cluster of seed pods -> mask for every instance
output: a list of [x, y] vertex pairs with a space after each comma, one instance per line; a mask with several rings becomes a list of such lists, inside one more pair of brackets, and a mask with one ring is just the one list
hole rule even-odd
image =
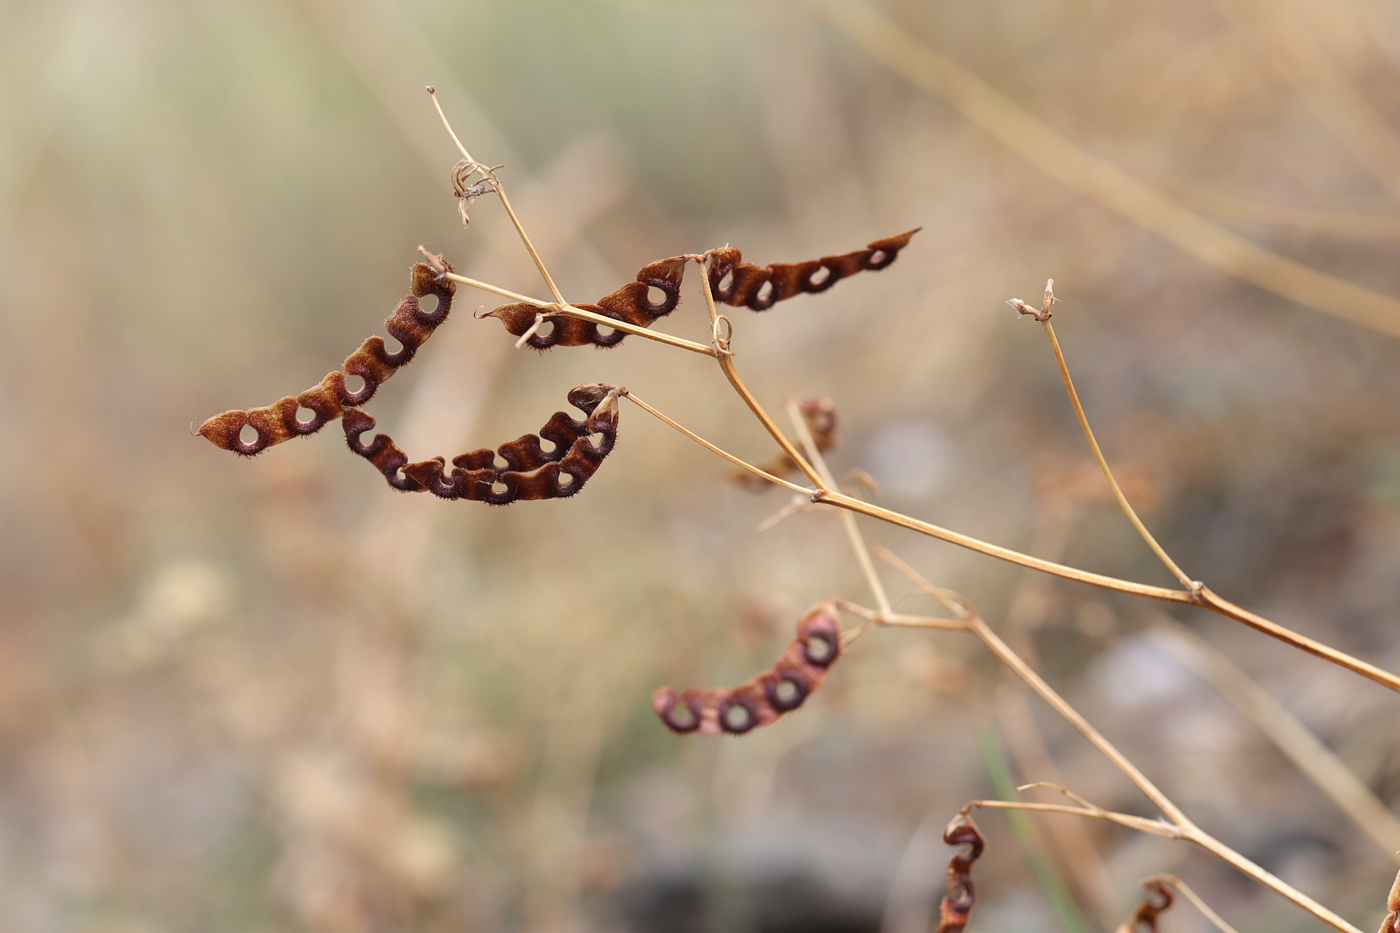
[[977, 887], [972, 875], [972, 867], [985, 850], [985, 839], [969, 814], [966, 807], [944, 828], [943, 841], [949, 845], [968, 845], [968, 850], [954, 853], [950, 858], [947, 870], [948, 895], [943, 898], [940, 909], [940, 922], [936, 933], [960, 933], [965, 929], [977, 899]]

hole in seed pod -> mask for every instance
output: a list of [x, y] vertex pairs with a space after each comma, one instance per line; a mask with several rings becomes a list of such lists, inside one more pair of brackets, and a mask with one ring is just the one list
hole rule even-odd
[[541, 437], [539, 443], [540, 448], [542, 453], [548, 456], [553, 454], [558, 450], [558, 446], [554, 441]]
[[560, 488], [565, 489], [572, 488], [576, 482], [576, 478], [573, 474], [565, 472], [560, 472], [557, 476], [556, 482]]
[[791, 680], [784, 679], [779, 681], [774, 689], [774, 693], [778, 701], [778, 706], [783, 709], [789, 709], [796, 705], [803, 697], [801, 689]]
[[358, 375], [346, 375], [344, 378], [345, 391], [352, 396], [358, 396], [364, 391], [365, 385], [365, 381], [363, 377]]
[[886, 264], [890, 258], [888, 253], [883, 250], [876, 250], [866, 259], [866, 264], [871, 267], [877, 267]]
[[239, 442], [246, 447], [254, 445], [259, 441], [260, 437], [258, 430], [249, 424], [245, 424], [241, 429], [238, 436]]
[[755, 294], [754, 300], [754, 304], [765, 305], [772, 302], [775, 288], [771, 279], [762, 284]]
[[502, 472], [510, 469], [510, 464], [505, 458], [498, 453], [492, 456], [491, 466], [495, 471]]
[[718, 282], [715, 287], [715, 291], [726, 294], [732, 288], [734, 281], [734, 275], [733, 270], [729, 270]]
[[604, 339], [608, 339], [614, 336], [617, 332], [615, 328], [605, 325], [598, 325], [596, 328], [596, 332], [599, 338]]
[[826, 266], [822, 266], [807, 277], [807, 286], [810, 288], [818, 288], [826, 284], [830, 281], [833, 274], [831, 269]]
[[491, 491], [494, 495], [501, 496], [507, 494], [511, 488], [505, 483], [498, 480], [492, 484]]
[[552, 320], [545, 320], [541, 322], [536, 330], [537, 337], [546, 340], [552, 336], [556, 329], [556, 323]]
[[746, 707], [738, 703], [734, 703], [723, 711], [723, 722], [727, 729], [734, 732], [741, 732], [746, 731], [753, 726], [753, 716]]
[[689, 731], [697, 727], [699, 723], [699, 717], [687, 704], [677, 700], [665, 714], [666, 719], [671, 727], [680, 731]]
[[600, 433], [589, 435], [589, 442], [596, 448], [600, 448], [607, 442], [607, 435]]
[[297, 407], [296, 416], [296, 420], [298, 425], [303, 428], [310, 427], [318, 417], [315, 411], [303, 405]]
[[404, 349], [404, 345], [396, 338], [392, 336], [388, 336], [384, 338], [385, 348], [388, 355], [392, 356], [396, 356], [402, 353]]
[[648, 287], [647, 292], [647, 302], [654, 307], [662, 305], [667, 301], [669, 296], [664, 290], [653, 285]]
[[832, 642], [822, 635], [808, 635], [805, 644], [805, 653], [807, 658], [811, 663], [824, 666], [832, 661], [835, 655], [835, 648]]

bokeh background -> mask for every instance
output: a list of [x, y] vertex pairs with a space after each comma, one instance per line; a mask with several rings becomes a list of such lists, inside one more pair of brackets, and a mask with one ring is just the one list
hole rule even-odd
[[[737, 684], [773, 662], [805, 607], [832, 594], [870, 602], [833, 514], [801, 511], [758, 533], [789, 500], [736, 488], [726, 464], [629, 406], [617, 450], [579, 498], [496, 509], [395, 493], [330, 430], [244, 462], [187, 433], [192, 421], [303, 390], [383, 325], [422, 243], [468, 274], [535, 295], [545, 292], [495, 202], [483, 198], [463, 231], [447, 177], [457, 156], [421, 88], [431, 82], [475, 157], [496, 164], [566, 296], [594, 301], [653, 259], [732, 242], [759, 264], [838, 253], [916, 225], [924, 228], [893, 266], [755, 316], [735, 311], [737, 361], [764, 402], [827, 395], [842, 417], [833, 469], [871, 474], [881, 503], [1008, 546], [1148, 583], [1172, 582], [1105, 497], [1039, 328], [1005, 306], [1057, 279], [1057, 327], [1103, 445], [1147, 521], [1182, 566], [1227, 597], [1391, 670], [1400, 669], [1400, 262], [1400, 6], [1375, 0], [883, 2], [903, 39], [857, 39], [850, 20], [808, 3], [582, 2], [15, 0], [0, 5], [0, 874], [0, 927], [18, 933], [212, 931], [925, 931], [935, 915], [947, 856], [939, 830], [966, 799], [1007, 793], [1007, 781], [1057, 780], [1104, 806], [1153, 815], [1125, 781], [963, 635], [887, 630], [861, 640], [806, 709], [739, 741], [672, 737], [649, 711], [653, 687]], [[1330, 746], [1387, 808], [1400, 802], [1397, 697], [1222, 619], [1101, 594], [886, 527], [866, 530], [936, 582], [957, 589], [1207, 829], [1368, 929], [1378, 922], [1396, 857], [1348, 818], [1207, 682], [1190, 631], [1223, 652]], [[539, 427], [576, 383], [618, 382], [731, 451], [766, 460], [767, 441], [707, 360], [632, 338], [617, 349], [521, 353], [464, 288], [459, 313], [377, 397], [372, 411], [416, 458], [493, 445]], [[1319, 923], [1198, 852], [1108, 827], [1039, 821], [1024, 832], [988, 813], [979, 930], [1110, 929], [1129, 912], [1143, 874], [1176, 871], [1243, 931], [1316, 929]], [[1201, 230], [1225, 232], [1370, 292], [1365, 326], [1300, 302], [1229, 250], [1202, 262]], [[892, 67], [922, 46], [986, 81], [1066, 141], [1071, 155], [1031, 140], [1009, 110], [970, 116]], [[1132, 218], [1095, 184], [1115, 170], [1161, 194]], [[694, 292], [664, 328], [705, 340], [706, 320]], [[1346, 313], [1356, 295], [1336, 284], [1310, 300]], [[1206, 929], [1183, 905], [1168, 929]], [[1164, 240], [1172, 210], [1197, 218]]]

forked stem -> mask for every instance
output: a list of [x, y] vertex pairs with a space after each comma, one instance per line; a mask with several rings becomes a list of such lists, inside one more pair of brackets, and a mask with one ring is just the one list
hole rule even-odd
[[1052, 279], [1046, 290], [1046, 307], [1042, 324], [1055, 358], [1068, 395], [1086, 440], [1121, 509], [1145, 542], [1179, 581], [1186, 590], [1192, 591], [1201, 585], [1186, 574], [1165, 551], [1146, 527], [1130, 504], [1114, 476], [1092, 430], [1072, 380], [1067, 364], [1050, 319], [1049, 306], [1053, 300]]
[[[1156, 786], [996, 635], [970, 606], [925, 579], [906, 563], [888, 551], [880, 548], [879, 555], [912, 581], [917, 586], [946, 606], [967, 623], [968, 628], [1009, 668], [1070, 723], [1159, 808], [1169, 822], [1143, 821], [1155, 828], [1136, 826], [1144, 831], [1190, 842], [1229, 864], [1344, 933], [1361, 933], [1358, 929], [1320, 903], [1273, 875], [1198, 827]], [[1114, 814], [1093, 807], [1054, 809], [1054, 804], [1035, 808], [1120, 821]]]

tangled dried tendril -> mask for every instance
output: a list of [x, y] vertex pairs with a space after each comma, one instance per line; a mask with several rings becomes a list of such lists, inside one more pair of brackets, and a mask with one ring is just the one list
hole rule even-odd
[[663, 723], [675, 733], [716, 735], [726, 733], [738, 735], [774, 721], [784, 714], [798, 708], [823, 682], [830, 667], [841, 655], [840, 624], [835, 601], [829, 600], [817, 605], [807, 612], [798, 623], [796, 636], [772, 668], [746, 683], [733, 689], [688, 689], [680, 693], [669, 687], [658, 688], [652, 695], [653, 708]]
[[[196, 432], [221, 448], [245, 456], [253, 456], [272, 446], [295, 437], [313, 434], [351, 407], [365, 404], [394, 372], [411, 361], [420, 347], [450, 314], [456, 284], [441, 276], [453, 268], [439, 257], [434, 257], [438, 270], [423, 262], [413, 265], [411, 283], [412, 294], [404, 298], [385, 322], [387, 333], [401, 343], [402, 349], [390, 354], [382, 337], [372, 336], [344, 361], [340, 369], [329, 373], [318, 385], [295, 396], [284, 397], [266, 407], [249, 410], [231, 410], [207, 419]], [[363, 387], [352, 393], [344, 382], [349, 375], [363, 378]], [[424, 310], [417, 299], [431, 294], [438, 301], [433, 311]], [[245, 442], [240, 435], [245, 427], [252, 427], [258, 436]], [[296, 415], [303, 406], [313, 413], [304, 422]]]
[[947, 872], [948, 894], [941, 902], [940, 920], [936, 933], [962, 933], [968, 922], [977, 898], [976, 884], [972, 876], [973, 865], [985, 850], [985, 840], [970, 816], [969, 807], [964, 807], [945, 828], [942, 839], [949, 845], [967, 845], [968, 849], [950, 856]]
[[[562, 412], [555, 413], [537, 435], [525, 435], [493, 450], [486, 448], [454, 456], [450, 473], [443, 457], [410, 463], [405, 453], [386, 434], [377, 434], [366, 444], [361, 438], [377, 424], [369, 414], [357, 408], [345, 408], [343, 424], [349, 448], [375, 465], [393, 488], [411, 492], [427, 491], [445, 499], [463, 499], [505, 505], [518, 500], [567, 498], [580, 491], [615, 445], [618, 420], [618, 397], [627, 391], [612, 385], [592, 384], [577, 387], [569, 392], [568, 401], [588, 417], [579, 421]], [[497, 456], [506, 463], [504, 467], [496, 466]], [[542, 440], [553, 445], [545, 451]], [[602, 436], [596, 444], [590, 436]]]
[[1132, 916], [1119, 927], [1116, 933], [1157, 933], [1159, 916], [1173, 905], [1175, 897], [1172, 885], [1175, 879], [1168, 875], [1154, 875], [1142, 881], [1141, 885], [1148, 893], [1138, 904]]
[[[840, 280], [862, 271], [877, 271], [890, 265], [919, 228], [874, 241], [864, 249], [791, 264], [777, 263], [764, 267], [743, 262], [740, 250], [728, 246], [703, 254], [710, 259], [708, 278], [715, 301], [759, 311], [767, 310], [775, 303], [801, 294], [822, 292]], [[656, 320], [674, 310], [680, 301], [680, 286], [689, 257], [673, 257], [648, 264], [639, 271], [635, 280], [595, 303], [576, 307], [640, 327], [650, 327]], [[596, 322], [559, 316], [552, 318], [553, 330], [530, 334], [527, 345], [542, 350], [557, 346], [616, 346], [627, 335], [619, 330], [604, 334]], [[499, 318], [512, 336], [524, 336], [535, 323], [540, 310], [536, 305], [518, 303], [498, 307], [484, 315]], [[650, 287], [662, 291], [663, 300], [653, 303], [647, 298]]]

